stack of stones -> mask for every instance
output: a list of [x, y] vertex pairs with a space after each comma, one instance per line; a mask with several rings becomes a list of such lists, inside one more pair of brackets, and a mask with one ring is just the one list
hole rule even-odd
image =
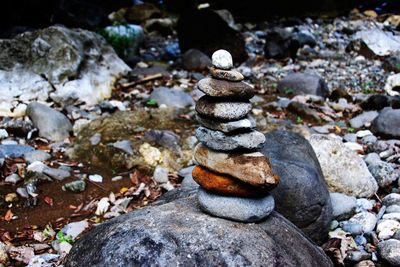
[[194, 179], [200, 186], [198, 193], [199, 204], [202, 210], [214, 216], [244, 222], [255, 222], [263, 219], [271, 213], [275, 206], [274, 199], [269, 193], [279, 182], [279, 178], [272, 171], [269, 160], [257, 150], [265, 141], [265, 135], [255, 130], [255, 120], [248, 115], [252, 107], [249, 99], [255, 95], [252, 87], [243, 81], [243, 75], [233, 69], [233, 62], [230, 53], [224, 50], [218, 50], [212, 56], [211, 78], [207, 78], [200, 80], [197, 87], [206, 94], [197, 101], [196, 108], [198, 121], [202, 126], [196, 130], [196, 136], [200, 142], [195, 148], [194, 157], [198, 164], [193, 170], [192, 174]]

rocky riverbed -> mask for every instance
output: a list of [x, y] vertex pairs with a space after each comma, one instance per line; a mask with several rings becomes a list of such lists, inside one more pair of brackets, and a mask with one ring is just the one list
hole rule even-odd
[[[126, 218], [133, 237], [137, 237], [142, 229], [128, 213], [133, 211], [145, 220], [158, 220], [145, 234], [150, 236], [158, 230], [164, 233], [168, 223], [182, 223], [184, 217], [166, 218], [175, 211], [180, 214], [179, 205], [183, 205], [193, 220], [208, 228], [204, 215], [195, 208], [192, 193], [197, 184], [192, 180], [193, 152], [198, 142], [194, 132], [198, 125], [194, 103], [204, 95], [195, 85], [211, 73], [224, 76], [211, 67], [211, 53], [220, 47], [230, 51], [237, 64], [227, 79], [243, 79], [255, 92], [244, 114], [251, 110], [251, 116], [242, 120], [251, 129], [256, 124], [268, 141], [260, 151], [270, 159], [273, 170], [281, 177], [281, 183], [272, 193], [275, 199], [277, 213], [260, 226], [252, 225], [248, 236], [254, 238], [262, 231], [268, 240], [280, 239], [268, 227], [293, 233], [290, 245], [304, 244], [305, 257], [281, 244], [278, 251], [267, 241], [256, 244], [265, 246], [288, 264], [310, 260], [327, 263], [329, 259], [296, 228], [301, 230], [322, 248], [336, 266], [400, 266], [400, 53], [399, 16], [354, 11], [346, 16], [332, 19], [290, 18], [254, 23], [236, 23], [228, 11], [203, 8], [178, 19], [151, 8], [153, 16], [137, 18], [133, 9], [113, 13], [109, 18], [137, 24], [116, 29], [111, 26], [105, 29], [109, 33], [134, 32], [128, 43], [130, 50], [120, 52], [102, 30], [102, 36], [91, 31], [61, 26], [53, 26], [0, 41], [0, 265], [54, 266], [64, 262], [74, 243], [78, 242], [66, 263], [76, 267], [79, 250], [90, 254], [90, 249], [78, 241], [82, 234], [103, 231], [116, 234], [122, 243], [126, 242], [118, 227], [123, 220], [115, 217]], [[250, 261], [258, 262], [250, 250], [241, 258], [222, 257], [216, 252], [216, 259], [244, 265]], [[234, 229], [231, 236], [240, 235], [236, 228], [244, 226], [213, 218], [213, 227], [228, 225]], [[190, 22], [195, 19], [209, 22], [214, 27], [192, 27]], [[220, 123], [221, 133], [240, 126]], [[118, 241], [114, 240], [101, 248], [105, 254]], [[169, 203], [168, 195], [185, 194]], [[193, 240], [199, 237], [185, 225]], [[149, 205], [149, 217], [144, 216], [146, 209], [135, 211]], [[166, 193], [164, 199], [154, 206], [150, 205]], [[182, 240], [179, 234], [173, 230], [172, 237]], [[274, 262], [275, 258], [265, 257], [265, 262]], [[119, 264], [132, 263], [125, 257]], [[162, 244], [170, 244], [170, 240], [159, 239]], [[216, 251], [219, 245], [216, 240], [212, 245]], [[196, 247], [191, 247], [193, 255], [197, 255]], [[210, 122], [200, 118], [203, 126]], [[237, 246], [249, 240], [239, 240]], [[177, 255], [179, 261], [187, 256]], [[236, 254], [227, 247], [227, 253]]]

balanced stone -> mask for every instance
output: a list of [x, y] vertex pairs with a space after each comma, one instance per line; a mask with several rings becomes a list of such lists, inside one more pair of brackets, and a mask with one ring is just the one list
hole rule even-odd
[[201, 115], [208, 117], [224, 120], [238, 120], [243, 118], [250, 112], [252, 107], [250, 102], [246, 101], [223, 101], [207, 96], [203, 96], [197, 101], [196, 106], [196, 111]]
[[215, 150], [229, 151], [241, 149], [245, 149], [250, 150], [260, 148], [265, 141], [265, 136], [261, 133], [257, 131], [252, 131], [245, 133], [241, 133], [234, 135], [227, 135], [222, 132], [218, 131], [211, 130], [203, 127], [196, 128], [196, 136], [198, 140], [208, 147]]
[[227, 70], [233, 68], [233, 60], [231, 54], [227, 51], [222, 49], [214, 52], [212, 56], [212, 64], [217, 68]]
[[204, 78], [198, 82], [198, 88], [207, 95], [215, 97], [225, 97], [234, 98], [249, 99], [254, 96], [254, 91], [252, 87], [248, 84], [244, 82], [232, 82], [221, 80], [210, 78]]
[[200, 165], [218, 173], [229, 175], [251, 185], [271, 189], [275, 187], [279, 182], [279, 177], [273, 173], [269, 160], [260, 152], [256, 152], [243, 154], [239, 153], [226, 153], [215, 151], [210, 149], [199, 143], [194, 150], [194, 158]]
[[236, 82], [242, 81], [244, 78], [244, 76], [239, 72], [235, 70], [226, 70], [218, 69], [214, 67], [210, 68], [211, 77], [218, 79], [229, 81]]
[[196, 117], [198, 122], [205, 127], [210, 129], [215, 130], [221, 131], [227, 133], [232, 132], [238, 130], [248, 130], [252, 129], [256, 127], [256, 123], [254, 119], [250, 116], [247, 117], [240, 120], [234, 121], [226, 121], [228, 122], [214, 120], [197, 115]]
[[214, 216], [242, 222], [256, 222], [265, 218], [273, 211], [275, 204], [273, 197], [270, 195], [260, 198], [247, 198], [223, 196], [211, 193], [200, 187], [198, 190], [198, 197], [200, 208], [207, 213]]
[[268, 189], [252, 186], [241, 181], [233, 177], [226, 175], [213, 172], [205, 168], [200, 166], [196, 166], [193, 170], [192, 175], [193, 179], [203, 188], [207, 190], [217, 194], [229, 196], [248, 197], [259, 197], [266, 196], [269, 191]]

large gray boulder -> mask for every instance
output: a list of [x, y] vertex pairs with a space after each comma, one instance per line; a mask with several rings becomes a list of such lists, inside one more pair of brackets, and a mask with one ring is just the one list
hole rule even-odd
[[263, 222], [256, 224], [245, 224], [209, 216], [201, 211], [198, 206], [196, 197], [189, 191], [178, 192], [180, 199], [174, 200], [176, 196], [169, 196], [156, 205], [132, 212], [109, 221], [98, 226], [79, 240], [73, 247], [65, 262], [65, 267], [82, 266], [304, 266], [305, 262], [309, 266], [333, 266], [331, 262], [321, 249], [317, 247], [311, 242], [293, 225], [278, 213], [274, 212]]
[[116, 79], [131, 69], [116, 55], [116, 54], [101, 36], [93, 32], [80, 29], [68, 29], [62, 26], [54, 26], [44, 29], [19, 35], [12, 39], [0, 40], [0, 100], [11, 104], [16, 98], [23, 101], [38, 100], [45, 101], [49, 96], [63, 105], [68, 100], [79, 100], [88, 104], [95, 104], [105, 98], [110, 97]]
[[275, 199], [276, 206], [276, 210], [281, 213], [303, 231], [312, 239], [317, 243], [321, 243], [326, 240], [330, 223], [332, 219], [332, 207], [330, 197], [322, 171], [317, 158], [311, 146], [308, 141], [298, 134], [285, 131], [275, 131], [265, 135], [266, 141], [261, 151], [271, 162], [273, 170], [280, 178], [280, 184], [271, 192]]

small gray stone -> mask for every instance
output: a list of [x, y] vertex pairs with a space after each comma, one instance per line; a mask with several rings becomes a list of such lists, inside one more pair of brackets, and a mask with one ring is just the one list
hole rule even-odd
[[212, 149], [217, 150], [228, 151], [240, 149], [250, 149], [248, 150], [256, 149], [262, 146], [265, 141], [265, 136], [261, 133], [257, 131], [253, 131], [234, 135], [227, 135], [222, 132], [218, 131], [210, 130], [203, 127], [199, 127], [196, 131], [196, 136], [200, 142], [201, 142], [206, 146]]
[[199, 187], [198, 192], [198, 198], [200, 206], [205, 212], [217, 217], [225, 218], [231, 220], [245, 222], [256, 222], [261, 220], [267, 217], [273, 210], [275, 205], [273, 197], [269, 195], [265, 197], [256, 199], [254, 198], [249, 198], [229, 197], [213, 194]]
[[348, 134], [344, 135], [343, 139], [347, 142], [352, 142], [356, 143], [357, 142], [357, 138], [356, 134], [352, 133], [346, 133]]
[[216, 51], [212, 54], [212, 64], [217, 68], [227, 70], [233, 68], [233, 60], [231, 55], [228, 51], [221, 49]]
[[372, 164], [369, 165], [368, 168], [371, 173], [376, 180], [379, 186], [381, 187], [385, 187], [390, 185], [399, 178], [399, 173], [395, 170], [391, 164], [383, 161], [380, 161], [380, 162]]
[[392, 193], [390, 194], [389, 194], [382, 199], [382, 204], [386, 206], [396, 205], [400, 205], [400, 194], [396, 193]]
[[252, 106], [250, 102], [246, 101], [228, 101], [230, 102], [223, 101], [207, 96], [203, 96], [197, 101], [196, 106], [196, 110], [199, 114], [207, 117], [219, 119], [224, 120], [239, 120], [245, 117], [251, 110]]
[[353, 235], [353, 236], [362, 234], [363, 232], [363, 226], [357, 223], [349, 222], [343, 222], [339, 224], [341, 225], [340, 226], [344, 231], [349, 233]]
[[389, 239], [389, 240], [381, 242], [378, 245], [378, 249], [379, 253], [383, 260], [390, 264], [392, 266], [400, 266], [400, 241], [395, 239]]
[[61, 181], [69, 177], [70, 177], [70, 172], [66, 170], [59, 168], [58, 169], [54, 168], [47, 167], [43, 169], [43, 173], [49, 176], [54, 179]]
[[331, 200], [332, 204], [333, 212], [332, 211], [334, 218], [335, 218], [339, 220], [347, 219], [355, 214], [356, 207], [357, 205], [356, 198], [352, 196], [348, 196], [344, 194], [340, 193], [330, 193]]
[[42, 162], [47, 160], [51, 158], [51, 156], [49, 153], [39, 150], [34, 150], [36, 151], [31, 151], [24, 154], [24, 158], [28, 163], [32, 163], [36, 161], [38, 161]]
[[39, 136], [43, 137], [51, 141], [61, 141], [69, 137], [72, 130], [72, 124], [65, 115], [45, 105], [41, 104], [37, 102], [33, 102], [28, 105], [27, 110], [27, 114], [30, 118], [35, 126], [39, 131]]
[[85, 190], [86, 186], [86, 185], [85, 181], [81, 180], [77, 180], [72, 182], [71, 182], [64, 185], [62, 188], [65, 192], [67, 190], [73, 192], [83, 192]]
[[183, 177], [182, 183], [181, 184], [181, 188], [184, 189], [197, 189], [199, 186], [194, 180], [192, 176], [192, 171], [195, 166], [191, 166], [184, 168], [179, 171], [178, 174], [181, 177]]
[[348, 222], [357, 223], [361, 225], [364, 232], [369, 232], [373, 231], [377, 222], [376, 216], [372, 213], [368, 212], [363, 211], [365, 212], [361, 212], [353, 216]]
[[357, 116], [353, 118], [349, 121], [351, 126], [352, 127], [357, 129], [363, 127], [365, 124], [370, 123], [380, 114], [376, 111], [366, 111]]
[[400, 205], [392, 205], [386, 208], [386, 212], [387, 214], [394, 213], [400, 213]]
[[165, 87], [159, 87], [154, 89], [150, 96], [150, 98], [155, 100], [158, 104], [159, 105], [165, 105], [169, 107], [183, 108], [194, 105], [194, 102], [191, 96], [187, 93], [183, 91], [177, 89]]
[[112, 146], [125, 152], [130, 155], [133, 155], [133, 151], [131, 146], [132, 142], [129, 140], [121, 140], [123, 141], [118, 141], [112, 144]]
[[226, 122], [222, 121], [218, 121], [206, 118], [198, 115], [197, 118], [196, 116], [198, 122], [205, 127], [214, 130], [221, 131], [225, 133], [227, 133], [232, 132], [236, 130], [247, 129], [252, 129], [256, 127], [256, 123], [254, 119], [250, 116], [248, 116], [240, 120], [234, 121], [228, 121]]
[[210, 78], [205, 78], [200, 80], [197, 85], [199, 90], [200, 90], [209, 96], [216, 97], [225, 97], [245, 99], [251, 99], [254, 95], [254, 91], [252, 87], [248, 84], [244, 82], [232, 82]]
[[371, 258], [371, 254], [365, 251], [348, 251], [345, 259], [352, 262], [359, 262], [363, 260], [367, 260]]
[[369, 153], [364, 159], [364, 160], [368, 165], [375, 164], [379, 163], [381, 160], [378, 154], [376, 153]]
[[22, 187], [18, 187], [20, 188], [16, 188], [18, 189], [16, 190], [17, 194], [23, 198], [27, 198], [25, 199], [29, 198], [29, 195], [26, 189]]
[[21, 180], [23, 179], [19, 176], [20, 175], [13, 173], [15, 174], [12, 174], [8, 176], [5, 178], [5, 182], [8, 183], [16, 184]]
[[7, 157], [12, 158], [16, 158], [23, 157], [24, 154], [31, 151], [34, 151], [34, 148], [30, 146], [25, 145], [9, 144], [1, 144], [0, 147], [0, 158], [5, 158]]
[[154, 171], [153, 175], [153, 179], [158, 183], [167, 183], [169, 181], [168, 176], [168, 170], [160, 166], [157, 166]]

